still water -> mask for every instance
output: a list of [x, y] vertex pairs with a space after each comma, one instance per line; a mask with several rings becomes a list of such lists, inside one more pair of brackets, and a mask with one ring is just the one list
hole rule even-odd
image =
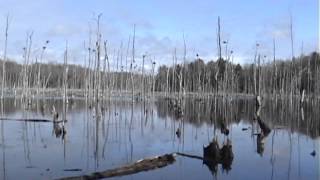
[[257, 120], [257, 111], [254, 101], [249, 99], [212, 99], [206, 100], [188, 99], [181, 103], [182, 116], [176, 113], [169, 100], [160, 98], [154, 101], [142, 102], [136, 102], [133, 107], [131, 101], [119, 98], [104, 102], [100, 106], [92, 107], [82, 99], [71, 101], [67, 106], [66, 121], [64, 124], [65, 134], [62, 128], [62, 123], [23, 121], [23, 119], [53, 119], [51, 113], [53, 105], [59, 114], [59, 120], [63, 117], [63, 105], [62, 100], [56, 99], [35, 100], [31, 105], [25, 106], [21, 104], [20, 100], [10, 99], [5, 99], [1, 110], [0, 149], [0, 179], [55, 179], [64, 177], [84, 175], [99, 171], [117, 168], [144, 158], [176, 152], [203, 157], [204, 153], [204, 148], [214, 141], [221, 147], [228, 144], [230, 148], [233, 158], [226, 163], [221, 162], [213, 164], [205, 163], [200, 159], [177, 155], [174, 163], [162, 168], [114, 178], [115, 179], [277, 179], [299, 179], [308, 180], [319, 179], [320, 108], [317, 104], [305, 103], [302, 108], [297, 104], [292, 104], [288, 101], [280, 100], [276, 101], [266, 100], [263, 106], [259, 111], [259, 120], [268, 126], [272, 130], [261, 137], [261, 129]]

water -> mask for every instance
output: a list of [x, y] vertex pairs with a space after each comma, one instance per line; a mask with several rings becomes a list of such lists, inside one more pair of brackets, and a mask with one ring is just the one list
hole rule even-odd
[[[259, 140], [258, 135], [261, 131], [256, 119], [256, 108], [253, 100], [239, 99], [231, 100], [213, 99], [207, 100], [187, 99], [182, 107], [185, 111], [183, 117], [179, 117], [174, 111], [169, 108], [169, 100], [159, 99], [147, 103], [137, 102], [133, 107], [129, 100], [116, 99], [103, 103], [98, 107], [91, 107], [82, 100], [75, 100], [68, 104], [65, 127], [66, 134], [63, 134], [61, 123], [55, 125], [51, 122], [36, 122], [14, 121], [15, 118], [22, 119], [52, 119], [51, 110], [53, 105], [60, 114], [60, 120], [63, 115], [63, 105], [60, 99], [51, 99], [34, 101], [31, 106], [23, 106], [18, 99], [5, 99], [1, 115], [9, 120], [1, 120], [0, 157], [0, 179], [55, 179], [65, 177], [89, 174], [93, 172], [116, 168], [144, 158], [176, 152], [199, 156], [203, 157], [203, 148], [216, 139], [220, 147], [228, 141], [232, 146], [233, 159], [224, 168], [221, 163], [208, 166], [201, 160], [178, 155], [174, 163], [163, 168], [115, 178], [128, 179], [289, 179], [306, 179], [310, 180], [319, 178], [319, 153], [320, 116], [319, 105], [307, 103], [301, 108], [296, 104], [291, 105], [289, 101], [266, 101], [260, 112], [260, 119], [272, 129], [263, 140]], [[221, 128], [224, 124], [230, 132], [228, 136], [221, 133]], [[176, 134], [178, 127], [181, 131], [180, 138]], [[310, 154], [313, 150], [317, 151], [315, 157]]]

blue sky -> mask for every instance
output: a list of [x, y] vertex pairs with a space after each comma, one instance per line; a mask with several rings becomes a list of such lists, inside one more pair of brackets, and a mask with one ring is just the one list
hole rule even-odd
[[216, 44], [217, 16], [221, 16], [222, 34], [222, 39], [229, 42], [228, 47], [234, 51], [235, 61], [243, 64], [252, 62], [254, 46], [257, 41], [261, 44], [260, 53], [271, 58], [272, 54], [272, 39], [275, 38], [277, 45], [277, 56], [283, 58], [289, 58], [291, 54], [289, 26], [291, 12], [293, 19], [295, 55], [300, 55], [302, 43], [305, 54], [317, 50], [319, 38], [319, 7], [318, 0], [258, 0], [254, 1], [244, 0], [196, 0], [160, 0], [156, 1], [150, 0], [90, 0], [37, 0], [1, 0], [0, 13], [0, 53], [2, 54], [6, 15], [10, 14], [9, 43], [8, 55], [17, 61], [21, 61], [21, 56], [27, 32], [34, 31], [34, 58], [40, 54], [38, 50], [46, 40], [51, 40], [45, 56], [47, 61], [61, 62], [66, 39], [68, 41], [70, 52], [70, 62], [80, 64], [84, 62], [84, 41], [88, 42], [89, 26], [94, 27], [94, 18], [97, 14], [102, 13], [101, 25], [104, 39], [108, 40], [110, 54], [116, 52], [122, 42], [124, 48], [133, 30], [133, 24], [136, 24], [136, 32], [137, 36], [136, 45], [138, 59], [146, 52], [150, 58], [155, 58], [158, 64], [166, 64], [171, 63], [173, 49], [177, 47], [177, 54], [180, 61], [183, 54], [183, 33], [186, 37], [188, 61], [194, 59], [197, 53], [206, 60], [215, 59], [217, 55]]

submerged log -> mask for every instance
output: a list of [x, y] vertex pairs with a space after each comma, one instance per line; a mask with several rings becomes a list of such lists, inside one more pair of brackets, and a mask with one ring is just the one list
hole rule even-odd
[[61, 178], [58, 180], [92, 180], [106, 178], [115, 177], [133, 174], [138, 173], [143, 171], [147, 171], [152, 170], [157, 168], [161, 168], [171, 164], [175, 162], [175, 158], [174, 154], [165, 154], [165, 155], [153, 157], [154, 158], [149, 158], [140, 160], [132, 164], [126, 165], [125, 166], [109, 170], [98, 172], [93, 173], [88, 175], [69, 177]]

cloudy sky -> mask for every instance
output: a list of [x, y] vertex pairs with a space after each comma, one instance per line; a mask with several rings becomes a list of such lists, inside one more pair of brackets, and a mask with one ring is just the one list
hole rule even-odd
[[132, 33], [134, 24], [136, 24], [136, 54], [139, 59], [146, 52], [149, 58], [154, 58], [158, 64], [166, 64], [171, 63], [171, 58], [175, 47], [180, 61], [183, 54], [183, 35], [185, 36], [187, 47], [187, 55], [189, 60], [194, 59], [197, 53], [206, 60], [216, 59], [217, 53], [216, 41], [217, 23], [217, 17], [221, 16], [222, 34], [222, 40], [228, 40], [229, 49], [233, 49], [235, 61], [243, 64], [252, 62], [255, 43], [259, 41], [261, 54], [271, 58], [272, 54], [272, 39], [275, 38], [277, 46], [277, 57], [286, 58], [291, 56], [290, 43], [290, 14], [292, 14], [295, 51], [296, 56], [300, 54], [302, 47], [305, 54], [318, 49], [319, 21], [319, 7], [318, 0], [233, 0], [137, 0], [37, 0], [1, 0], [0, 13], [0, 52], [2, 56], [4, 44], [5, 17], [9, 13], [10, 19], [8, 53], [11, 58], [21, 62], [22, 49], [24, 46], [27, 32], [34, 32], [33, 39], [34, 57], [39, 56], [39, 49], [46, 40], [50, 40], [45, 57], [46, 61], [63, 62], [62, 56], [67, 40], [69, 45], [71, 63], [83, 64], [85, 57], [84, 43], [88, 43], [89, 28], [95, 29], [95, 17], [102, 12], [101, 25], [104, 40], [108, 40], [110, 54], [117, 54], [117, 50], [122, 46], [125, 50], [129, 37]]

